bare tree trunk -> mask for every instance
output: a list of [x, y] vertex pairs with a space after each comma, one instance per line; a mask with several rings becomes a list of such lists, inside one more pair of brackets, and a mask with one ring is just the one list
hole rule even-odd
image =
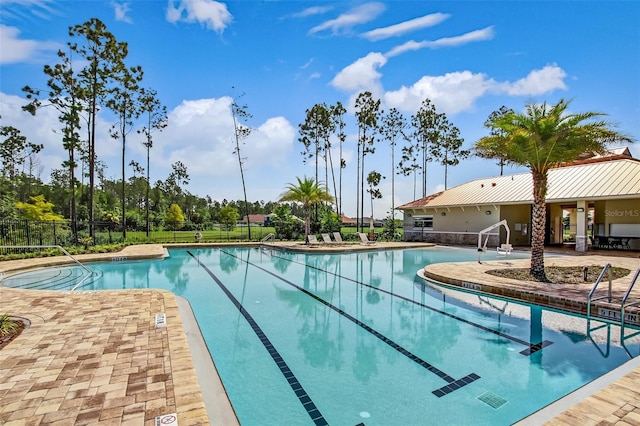
[[532, 171], [534, 191], [534, 197], [531, 236], [531, 267], [530, 272], [533, 277], [542, 282], [548, 282], [545, 272], [544, 265], [544, 249], [545, 231], [546, 209], [547, 176], [546, 172], [540, 172]]
[[147, 145], [147, 167], [146, 190], [146, 237], [148, 238], [150, 233], [149, 214], [149, 208], [150, 178], [150, 174], [149, 170], [150, 164], [150, 157], [149, 153], [150, 145]]
[[311, 221], [311, 208], [310, 206], [305, 208], [305, 244], [309, 244], [310, 227]]

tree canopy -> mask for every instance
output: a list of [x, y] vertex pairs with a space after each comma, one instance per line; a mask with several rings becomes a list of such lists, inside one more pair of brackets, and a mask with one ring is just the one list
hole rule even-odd
[[491, 130], [491, 134], [480, 139], [475, 145], [476, 154], [485, 158], [493, 158], [528, 167], [532, 173], [534, 198], [532, 219], [531, 274], [541, 281], [547, 281], [544, 266], [544, 251], [547, 183], [548, 171], [552, 168], [574, 161], [586, 153], [604, 153], [611, 142], [633, 142], [631, 138], [613, 129], [613, 125], [602, 118], [606, 114], [598, 112], [568, 113], [569, 101], [561, 99], [554, 105], [529, 103], [524, 113], [519, 113], [505, 109], [501, 114], [493, 114], [484, 125]]
[[305, 177], [302, 179], [297, 177], [297, 184], [288, 183], [286, 191], [281, 194], [280, 201], [291, 201], [301, 203], [305, 214], [305, 235], [307, 242], [310, 232], [310, 223], [311, 207], [316, 204], [324, 202], [334, 203], [334, 199], [323, 184], [317, 182], [312, 178]]

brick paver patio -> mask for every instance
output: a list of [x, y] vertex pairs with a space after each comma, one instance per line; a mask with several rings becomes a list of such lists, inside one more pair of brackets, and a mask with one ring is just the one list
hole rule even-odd
[[[18, 290], [4, 288], [0, 290], [1, 307], [31, 320], [31, 325], [21, 335], [0, 351], [0, 424], [8, 425], [39, 424], [71, 425], [90, 424], [153, 425], [156, 416], [177, 413], [180, 425], [209, 423], [173, 293], [157, 290], [101, 291], [88, 293]], [[168, 327], [155, 327], [155, 313], [166, 313]]]

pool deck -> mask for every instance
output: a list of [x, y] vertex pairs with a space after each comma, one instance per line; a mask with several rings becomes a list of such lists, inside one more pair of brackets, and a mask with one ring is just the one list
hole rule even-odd
[[[199, 329], [187, 302], [168, 291], [150, 289], [119, 291], [86, 291], [70, 292], [11, 289], [0, 287], [0, 313], [26, 318], [31, 324], [18, 337], [0, 349], [0, 425], [79, 425], [83, 424], [120, 425], [155, 425], [156, 416], [177, 415], [178, 425], [233, 425], [238, 423], [199, 333]], [[548, 424], [553, 425], [640, 424], [640, 357], [636, 357], [619, 368], [518, 423], [524, 425]], [[453, 268], [444, 264], [429, 265], [420, 273], [447, 283], [578, 312], [583, 309], [590, 286], [566, 286], [509, 280], [487, 275], [486, 270], [504, 267], [528, 267], [529, 259], [507, 259], [485, 262], [463, 262]], [[640, 267], [639, 252], [597, 251], [581, 254], [560, 250], [565, 256], [545, 257], [545, 265], [580, 266], [609, 263], [635, 271]], [[422, 243], [380, 243], [365, 246], [358, 244], [305, 246], [301, 244], [272, 243], [276, 246], [305, 251], [325, 252], [427, 247]], [[129, 259], [160, 258], [165, 254], [164, 246], [156, 245], [128, 246], [119, 253], [76, 256], [82, 262], [125, 258]], [[9, 275], [23, 270], [68, 263], [63, 256], [0, 262], [0, 272]], [[623, 293], [632, 277], [612, 281], [614, 296]], [[156, 319], [158, 313], [165, 313], [166, 325], [158, 325]], [[640, 288], [635, 288], [633, 296], [640, 298]], [[548, 254], [560, 254], [550, 248]]]

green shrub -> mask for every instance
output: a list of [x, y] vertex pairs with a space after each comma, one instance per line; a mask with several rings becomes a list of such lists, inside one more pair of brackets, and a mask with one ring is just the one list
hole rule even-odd
[[3, 314], [5, 315], [0, 316], [0, 338], [8, 337], [16, 333], [20, 330], [21, 324], [19, 321], [14, 320], [10, 318], [8, 314]]

